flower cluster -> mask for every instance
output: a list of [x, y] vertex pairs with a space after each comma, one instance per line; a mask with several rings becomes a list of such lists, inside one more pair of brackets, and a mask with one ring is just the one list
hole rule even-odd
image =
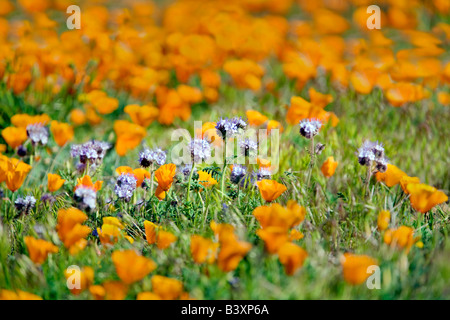
[[92, 140], [80, 145], [72, 145], [71, 150], [71, 157], [80, 159], [77, 165], [78, 171], [83, 171], [88, 164], [93, 168], [101, 163], [108, 149], [111, 147], [109, 143], [95, 140]]
[[166, 160], [166, 155], [165, 151], [161, 150], [162, 149], [156, 148], [151, 150], [146, 148], [147, 149], [145, 149], [139, 153], [139, 163], [142, 167], [146, 168], [156, 163], [156, 164], [160, 166], [164, 164]]
[[311, 139], [318, 134], [320, 129], [322, 125], [322, 122], [318, 120], [312, 119], [304, 119], [299, 123], [300, 125], [300, 134], [304, 137], [308, 139]]
[[221, 136], [223, 140], [234, 136], [238, 133], [240, 129], [245, 129], [247, 125], [247, 123], [240, 117], [236, 117], [234, 118], [223, 118], [218, 121], [215, 127], [217, 131], [217, 133]]
[[117, 179], [116, 184], [114, 190], [116, 194], [120, 199], [124, 199], [125, 201], [129, 201], [131, 198], [136, 187], [137, 180], [134, 175], [126, 173], [120, 175]]
[[388, 161], [386, 157], [385, 158], [385, 153], [384, 148], [382, 144], [377, 142], [364, 141], [363, 145], [358, 149], [358, 161], [360, 165], [365, 166], [371, 166], [374, 164], [377, 171], [381, 172], [385, 172], [387, 169], [387, 165]]
[[14, 204], [17, 210], [20, 214], [28, 214], [34, 207], [36, 203], [36, 199], [32, 196], [30, 195], [28, 195], [24, 197], [19, 197], [15, 200]]
[[196, 139], [192, 139], [189, 143], [189, 147], [191, 155], [192, 160], [196, 163], [209, 159], [211, 155], [211, 149], [210, 144], [207, 140], [195, 138]]

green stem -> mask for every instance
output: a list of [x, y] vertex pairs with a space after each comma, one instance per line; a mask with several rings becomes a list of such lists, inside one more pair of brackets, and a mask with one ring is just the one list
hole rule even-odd
[[221, 198], [222, 200], [224, 196], [225, 182], [225, 176], [226, 166], [227, 160], [226, 162], [227, 152], [227, 147], [226, 140], [224, 140], [224, 162], [222, 170], [221, 185]]
[[314, 137], [311, 138], [310, 153], [310, 164], [308, 173], [306, 186], [309, 190], [310, 179], [311, 179], [312, 172], [315, 162], [315, 150], [314, 141]]
[[190, 200], [190, 196], [191, 182], [194, 170], [195, 163], [193, 160], [191, 170], [189, 175], [187, 191], [186, 202], [189, 202]]

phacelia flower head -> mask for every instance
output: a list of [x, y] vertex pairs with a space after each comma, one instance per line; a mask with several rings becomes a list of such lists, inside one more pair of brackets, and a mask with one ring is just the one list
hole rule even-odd
[[[184, 176], [185, 177], [189, 177], [192, 167], [191, 165], [187, 164], [183, 166], [180, 170], [181, 172]], [[197, 171], [197, 170], [194, 166], [194, 175]]]
[[33, 145], [41, 144], [42, 145], [46, 145], [48, 142], [49, 131], [47, 127], [46, 127], [41, 124], [29, 124], [26, 129], [28, 138], [30, 139]]
[[254, 155], [257, 150], [257, 146], [258, 147], [256, 142], [250, 139], [247, 138], [239, 143], [241, 151], [244, 155], [244, 156], [248, 157], [252, 155]]
[[97, 191], [92, 188], [84, 186], [79, 186], [81, 187], [77, 187], [74, 194], [74, 198], [77, 203], [78, 207], [82, 210], [94, 210], [96, 206], [96, 192]]
[[381, 172], [385, 172], [387, 169], [387, 163], [388, 161], [385, 155], [384, 147], [381, 143], [368, 141], [364, 141], [363, 145], [357, 151], [359, 165], [368, 166], [375, 164], [376, 169]]
[[164, 164], [166, 160], [166, 152], [158, 148], [153, 149], [151, 150], [147, 148], [140, 152], [139, 157], [139, 162], [142, 167], [146, 168], [150, 166], [155, 163], [160, 166]]
[[207, 140], [195, 138], [196, 139], [192, 139], [189, 143], [189, 147], [191, 154], [191, 156], [194, 162], [200, 162], [203, 160], [207, 160], [211, 155], [211, 148], [209, 143]]
[[221, 135], [222, 139], [224, 139], [235, 136], [239, 131], [239, 129], [245, 129], [247, 125], [247, 124], [243, 119], [239, 117], [229, 119], [229, 118], [220, 119], [217, 123], [215, 128], [216, 128], [218, 134]]
[[30, 195], [28, 195], [24, 197], [18, 197], [15, 201], [15, 206], [18, 212], [21, 213], [28, 214], [35, 205], [36, 203], [36, 199], [32, 196]]
[[271, 171], [267, 168], [261, 167], [263, 168], [259, 168], [259, 170], [257, 172], [257, 180], [259, 181], [265, 179], [270, 179], [271, 177]]
[[237, 184], [243, 179], [246, 174], [247, 171], [245, 167], [238, 165], [234, 165], [231, 173], [230, 180], [232, 183]]
[[312, 119], [304, 119], [299, 123], [300, 125], [300, 131], [299, 131], [302, 136], [308, 139], [311, 139], [318, 134], [320, 129], [322, 125], [322, 122], [318, 120]]
[[79, 158], [79, 162], [77, 165], [77, 169], [80, 171], [84, 170], [84, 169], [88, 163], [91, 167], [94, 167], [102, 162], [107, 150], [112, 146], [109, 143], [95, 140], [91, 140], [83, 144], [77, 145], [71, 145], [71, 156], [74, 158]]
[[116, 195], [121, 199], [123, 199], [128, 202], [131, 198], [135, 189], [136, 189], [136, 184], [137, 180], [134, 175], [127, 173], [122, 173], [117, 179], [114, 191], [115, 191]]

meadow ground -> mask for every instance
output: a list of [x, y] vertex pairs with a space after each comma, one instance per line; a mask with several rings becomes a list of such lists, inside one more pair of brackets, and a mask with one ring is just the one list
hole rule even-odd
[[[217, 1], [204, 6], [212, 13], [188, 11], [180, 0], [165, 10], [189, 20], [182, 26], [166, 17], [162, 24], [142, 22], [138, 10], [116, 11], [128, 5], [106, 5], [105, 20], [120, 22], [96, 28], [65, 31], [80, 32], [87, 39], [63, 44], [61, 26], [46, 26], [38, 17], [43, 11], [60, 23], [57, 6], [32, 12], [23, 4], [4, 16], [11, 29], [2, 40], [7, 48], [29, 49], [1, 53], [3, 80], [0, 85], [0, 124], [4, 146], [0, 166], [1, 195], [0, 210], [0, 297], [7, 298], [21, 291], [47, 299], [155, 299], [450, 299], [449, 168], [450, 133], [448, 51], [450, 33], [441, 33], [437, 26], [448, 32], [448, 15], [415, 1], [415, 23], [400, 29], [394, 22], [381, 29], [389, 45], [376, 44], [369, 32], [358, 29], [354, 3], [346, 9], [326, 8], [349, 23], [347, 30], [331, 34], [316, 27], [320, 8], [306, 10], [306, 1], [299, 1], [284, 11], [268, 6], [261, 9]], [[272, 154], [271, 163], [247, 164], [245, 177], [234, 184], [235, 169], [221, 162], [195, 165], [197, 172], [184, 174], [185, 166], [170, 167], [176, 162], [172, 134], [177, 129], [188, 129], [190, 137], [198, 136], [212, 146], [225, 144], [215, 130], [222, 118], [242, 117], [254, 129], [279, 128], [279, 154]], [[361, 166], [361, 147], [366, 140], [382, 142], [388, 162], [387, 170], [374, 167], [377, 160]], [[244, 45], [242, 51], [223, 45], [222, 30], [185, 29], [196, 19], [213, 19], [241, 27], [227, 31], [225, 39]], [[72, 148], [93, 139], [111, 144], [98, 161], [89, 162]], [[300, 121], [311, 118], [320, 119], [322, 126], [312, 141], [300, 133]], [[160, 148], [167, 153], [163, 163], [143, 164], [141, 152], [147, 148]], [[31, 46], [40, 37], [58, 39], [58, 56]], [[379, 265], [380, 288], [370, 289], [366, 283], [368, 266]], [[21, 58], [30, 61], [30, 79], [21, 81], [11, 76], [29, 69], [27, 63], [13, 63]], [[265, 35], [240, 30], [254, 22], [258, 31], [271, 26], [277, 30]], [[247, 46], [235, 35], [242, 32], [257, 38]], [[81, 18], [90, 19], [102, 9], [82, 9]], [[38, 26], [29, 30], [12, 23], [25, 19]], [[68, 278], [79, 275], [80, 287], [68, 289]], [[328, 174], [323, 165], [330, 156], [338, 163]], [[133, 30], [143, 30], [152, 36], [136, 40]], [[320, 153], [310, 152], [311, 142], [326, 146]], [[299, 20], [311, 25], [311, 34], [294, 24]], [[49, 174], [58, 174], [65, 182], [50, 182]], [[383, 11], [401, 10], [388, 1]], [[183, 37], [198, 35], [192, 47]], [[231, 163], [240, 152], [238, 147], [226, 160]], [[49, 127], [38, 135], [31, 129], [36, 122], [38, 129]], [[203, 121], [200, 133], [194, 129], [194, 121]], [[76, 72], [66, 78], [68, 63]], [[288, 58], [293, 51], [304, 60]], [[25, 197], [32, 196], [36, 202], [30, 206]], [[134, 179], [129, 190], [125, 190], [128, 178]], [[80, 274], [66, 269], [78, 265]], [[354, 40], [365, 39], [360, 49]], [[103, 181], [101, 188], [89, 182]], [[271, 165], [276, 162], [280, 160], [277, 172]], [[338, 65], [346, 70], [341, 78]], [[230, 66], [230, 61], [247, 62]], [[151, 107], [140, 113], [143, 104]], [[420, 32], [409, 38], [403, 34]], [[429, 50], [424, 55], [414, 49]], [[389, 210], [387, 220], [380, 215]], [[94, 195], [93, 205], [86, 197]], [[49, 142], [40, 140], [47, 133]], [[339, 19], [331, 25], [339, 28]], [[346, 48], [334, 48], [342, 42]], [[395, 53], [411, 50], [402, 56]]]

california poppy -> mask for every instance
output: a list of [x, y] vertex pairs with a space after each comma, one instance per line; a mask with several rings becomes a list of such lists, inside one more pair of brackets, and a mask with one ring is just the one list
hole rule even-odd
[[157, 183], [158, 181], [158, 186], [155, 194], [157, 198], [161, 200], [165, 198], [165, 194], [170, 188], [173, 182], [174, 177], [176, 172], [176, 166], [173, 164], [167, 164], [163, 165], [155, 171], [155, 176]]
[[281, 194], [287, 190], [286, 186], [283, 185], [274, 180], [263, 179], [263, 180], [257, 182], [257, 185], [264, 200], [268, 202], [271, 202], [278, 198]]
[[138, 281], [142, 279], [156, 268], [156, 265], [154, 261], [148, 258], [142, 256], [138, 254], [133, 250], [123, 250], [121, 251], [114, 251], [111, 256], [116, 269], [116, 271], [121, 280], [126, 284], [131, 284]]
[[308, 253], [302, 248], [297, 245], [290, 242], [286, 242], [279, 248], [278, 252], [279, 260], [284, 266], [286, 274], [293, 275], [298, 269], [302, 267], [308, 255]]
[[384, 210], [379, 212], [377, 222], [378, 229], [381, 231], [386, 230], [389, 224], [390, 220], [390, 212], [386, 210]]
[[419, 239], [414, 237], [414, 231], [411, 227], [401, 226], [396, 229], [389, 229], [385, 231], [384, 238], [384, 242], [392, 247], [396, 247], [402, 249], [406, 249], [406, 252], [408, 252], [412, 246]]
[[71, 293], [75, 295], [79, 295], [82, 292], [88, 289], [93, 282], [94, 280], [94, 270], [90, 267], [84, 267], [80, 270], [74, 269], [69, 269], [69, 268], [64, 271], [65, 276], [68, 281], [72, 278], [76, 278], [79, 282], [77, 283], [79, 287], [75, 286], [73, 286], [75, 287], [70, 289]]
[[39, 265], [43, 263], [47, 258], [48, 254], [53, 253], [58, 253], [58, 248], [50, 242], [40, 239], [36, 239], [30, 236], [26, 236], [24, 240], [28, 250], [30, 258], [33, 262]]
[[74, 135], [74, 131], [71, 125], [67, 123], [64, 123], [56, 121], [52, 121], [50, 126], [50, 130], [56, 142], [60, 147], [64, 146], [67, 142], [73, 140]]
[[331, 156], [327, 158], [327, 159], [323, 164], [321, 168], [321, 170], [324, 176], [328, 178], [334, 175], [338, 162], [333, 159], [335, 158]]
[[206, 262], [210, 264], [215, 261], [218, 248], [219, 244], [211, 240], [198, 235], [191, 236], [190, 249], [191, 254], [196, 264], [201, 264]]
[[376, 179], [383, 182], [389, 187], [395, 186], [395, 185], [399, 184], [402, 177], [406, 176], [406, 173], [404, 172], [394, 165], [388, 163], [386, 172], [383, 173], [379, 172], [376, 173]]
[[29, 172], [31, 171], [32, 167], [24, 162], [20, 161], [9, 160], [7, 164], [8, 168], [6, 175], [6, 184], [9, 190], [13, 192], [17, 191], [22, 185]]
[[429, 211], [435, 206], [441, 203], [448, 201], [448, 196], [443, 192], [431, 186], [425, 184], [419, 183], [410, 183], [405, 187], [410, 195], [410, 201], [413, 208], [422, 213], [425, 213]]
[[50, 192], [54, 192], [60, 189], [64, 183], [66, 179], [62, 179], [58, 174], [52, 174], [50, 173], [47, 175], [48, 179], [48, 189]]
[[369, 267], [378, 265], [377, 261], [373, 258], [369, 256], [365, 255], [358, 255], [350, 253], [345, 253], [341, 259], [341, 263], [343, 271], [343, 276], [346, 282], [352, 285], [358, 285], [363, 283], [371, 274], [368, 270]]
[[130, 117], [131, 119], [134, 123], [143, 127], [148, 127], [154, 120], [158, 118], [159, 111], [157, 107], [145, 105], [141, 106], [132, 104], [134, 105], [127, 105], [124, 110]]
[[25, 127], [8, 127], [2, 130], [2, 136], [5, 140], [8, 145], [13, 149], [14, 149], [21, 145], [28, 139], [26, 129]]
[[182, 282], [176, 279], [166, 277], [158, 275], [154, 275], [151, 280], [152, 286], [152, 291], [163, 300], [174, 300], [179, 298], [183, 290], [183, 286]]
[[80, 249], [86, 245], [86, 240], [84, 239], [87, 235], [91, 233], [91, 228], [81, 224], [87, 220], [87, 215], [78, 209], [72, 207], [68, 209], [60, 209], [58, 212], [58, 217], [57, 219], [58, 223], [56, 227], [59, 237], [63, 243], [65, 247], [71, 251], [71, 254], [75, 254]]

